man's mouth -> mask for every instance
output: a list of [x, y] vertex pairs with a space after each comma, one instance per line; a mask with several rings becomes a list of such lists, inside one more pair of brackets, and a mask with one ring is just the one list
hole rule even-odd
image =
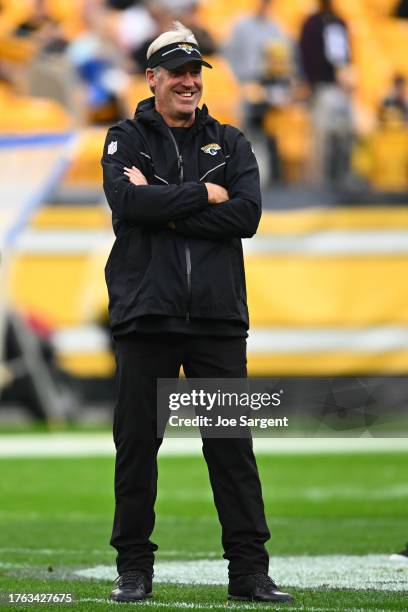
[[194, 92], [176, 92], [177, 95], [183, 98], [188, 99], [192, 98], [194, 94]]

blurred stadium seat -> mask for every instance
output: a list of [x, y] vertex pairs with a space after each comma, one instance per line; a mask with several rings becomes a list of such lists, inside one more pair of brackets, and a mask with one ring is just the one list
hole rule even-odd
[[101, 156], [106, 135], [106, 128], [92, 127], [81, 129], [77, 143], [75, 155], [63, 179], [65, 187], [86, 188], [93, 188], [97, 190], [101, 190], [102, 178], [102, 170], [100, 162]]
[[369, 147], [371, 162], [370, 177], [371, 183], [375, 189], [386, 191], [408, 191], [408, 128], [398, 121], [395, 122], [389, 122], [377, 129], [370, 139], [369, 143]]
[[299, 105], [293, 105], [280, 109], [273, 109], [269, 110], [265, 118], [264, 125], [265, 132], [277, 139], [279, 153], [281, 160], [284, 179], [289, 182], [293, 182], [305, 179], [305, 171], [311, 144], [311, 128], [309, 116], [305, 109]]
[[62, 132], [71, 128], [71, 119], [62, 106], [55, 101], [44, 98], [37, 98], [15, 94], [7, 85], [0, 84], [0, 133], [5, 134], [44, 132]]

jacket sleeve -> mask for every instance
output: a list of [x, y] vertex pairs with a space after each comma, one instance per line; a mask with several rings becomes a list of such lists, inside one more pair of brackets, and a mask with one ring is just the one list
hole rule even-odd
[[251, 237], [256, 233], [261, 215], [261, 196], [258, 165], [255, 156], [249, 143], [241, 132], [237, 140], [236, 145], [226, 167], [226, 185], [230, 198], [226, 203], [211, 205], [207, 208], [175, 223], [174, 227], [177, 232], [188, 237], [212, 239], [219, 239], [232, 237], [247, 238]]
[[146, 171], [146, 164], [131, 141], [131, 136], [122, 128], [115, 126], [109, 130], [106, 138], [102, 160], [103, 172], [103, 186], [108, 203], [115, 217], [119, 220], [128, 221], [139, 224], [164, 224], [203, 210], [209, 206], [207, 190], [205, 186], [197, 182], [187, 182], [180, 185], [133, 185], [124, 173], [124, 166], [129, 167], [133, 165], [143, 172], [148, 181], [150, 171]]

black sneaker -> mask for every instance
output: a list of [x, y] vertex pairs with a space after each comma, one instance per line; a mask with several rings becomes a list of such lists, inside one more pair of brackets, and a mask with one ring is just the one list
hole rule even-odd
[[405, 549], [404, 549], [398, 553], [393, 553], [395, 554], [390, 555], [390, 560], [397, 561], [404, 561], [408, 562], [408, 544], [407, 542]]
[[266, 573], [257, 573], [250, 575], [244, 575], [230, 579], [228, 591], [228, 599], [233, 600], [256, 601], [283, 603], [292, 603], [294, 600], [290, 594], [280, 591], [274, 581]]
[[152, 579], [145, 572], [137, 570], [130, 570], [120, 575], [116, 580], [117, 585], [112, 591], [109, 598], [111, 601], [118, 602], [130, 602], [139, 601], [152, 596]]

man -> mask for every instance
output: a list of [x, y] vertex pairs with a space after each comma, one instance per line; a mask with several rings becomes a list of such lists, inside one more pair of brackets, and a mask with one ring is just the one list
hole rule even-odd
[[311, 176], [318, 183], [341, 184], [348, 180], [354, 131], [354, 122], [351, 95], [352, 81], [350, 68], [351, 52], [349, 34], [346, 22], [337, 15], [332, 0], [318, 0], [318, 10], [307, 18], [303, 25], [300, 38], [300, 49], [305, 78], [310, 88], [311, 94], [313, 133], [314, 144], [311, 161]]
[[266, 134], [263, 125], [265, 116], [270, 109], [279, 109], [288, 105], [292, 100], [292, 90], [297, 71], [294, 45], [277, 21], [271, 17], [272, 0], [260, 0], [257, 4], [255, 12], [244, 16], [235, 25], [230, 39], [223, 50], [238, 80], [243, 84], [247, 99], [244, 106], [245, 127], [250, 133], [251, 139], [266, 143], [270, 181], [282, 179], [277, 139], [271, 134]]
[[[118, 584], [111, 594], [111, 600], [125, 602], [141, 600], [151, 595], [155, 545], [150, 539], [155, 519], [154, 508], [157, 480], [157, 452], [161, 442], [156, 433], [156, 382], [159, 377], [177, 378], [181, 364], [187, 377], [246, 377], [246, 341], [248, 322], [241, 238], [252, 236], [256, 231], [261, 213], [258, 167], [249, 144], [236, 128], [221, 125], [209, 115], [206, 107], [198, 108], [202, 92], [201, 66], [212, 67], [203, 60], [193, 34], [178, 23], [173, 31], [162, 33], [148, 48], [146, 78], [154, 97], [139, 103], [134, 120], [127, 120], [109, 129], [103, 154], [104, 188], [112, 213], [116, 240], [105, 269], [110, 299], [110, 321], [115, 341], [117, 365], [118, 397], [114, 418], [114, 437], [116, 448], [115, 492], [116, 504], [111, 544], [117, 549]], [[272, 601], [291, 601], [292, 597], [279, 591], [268, 575], [268, 557], [264, 544], [269, 539], [256, 464], [250, 439], [208, 439], [203, 439], [203, 447], [222, 530], [224, 557], [229, 560], [229, 594], [230, 598]]]

